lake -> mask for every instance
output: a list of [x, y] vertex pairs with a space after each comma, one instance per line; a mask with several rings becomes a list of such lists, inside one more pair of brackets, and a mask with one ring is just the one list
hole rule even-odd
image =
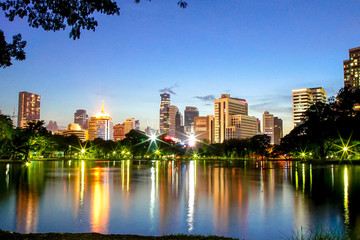
[[222, 160], [162, 161], [158, 160], [148, 161], [129, 160], [117, 161], [100, 161], [69, 160], [65, 161], [33, 161], [28, 165], [16, 163], [10, 164], [0, 163], [0, 229], [24, 233], [35, 232], [89, 232], [148, 235], [158, 235], [178, 233], [191, 234], [217, 235], [249, 239], [278, 239], [291, 236], [293, 230], [300, 227], [314, 227], [319, 226], [332, 227], [350, 232], [353, 237], [360, 235], [360, 165], [333, 165], [321, 166], [288, 161], [238, 161]]

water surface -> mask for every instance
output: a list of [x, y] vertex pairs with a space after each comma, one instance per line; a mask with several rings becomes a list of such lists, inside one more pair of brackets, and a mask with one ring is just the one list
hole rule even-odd
[[352, 232], [353, 236], [360, 236], [360, 166], [344, 165], [319, 166], [294, 162], [238, 161], [206, 161], [202, 160], [186, 161], [89, 161], [34, 161], [27, 166], [23, 164], [0, 164], [0, 228], [24, 233], [31, 232], [90, 232], [153, 235], [178, 233], [193, 234], [211, 234], [249, 239], [280, 239], [291, 234], [294, 228], [302, 226], [330, 226]]

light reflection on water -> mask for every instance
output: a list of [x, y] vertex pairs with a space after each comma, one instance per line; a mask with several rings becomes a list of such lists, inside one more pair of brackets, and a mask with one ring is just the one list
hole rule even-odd
[[22, 232], [90, 232], [157, 235], [176, 233], [195, 234], [211, 234], [250, 239], [278, 239], [284, 236], [290, 236], [294, 227], [323, 225], [347, 229], [355, 234], [359, 234], [360, 222], [360, 211], [358, 206], [360, 185], [360, 166], [322, 166], [302, 164], [295, 162], [237, 161], [132, 161], [128, 160], [116, 161], [71, 161], [32, 162], [29, 166], [22, 164], [0, 164], [0, 229]]

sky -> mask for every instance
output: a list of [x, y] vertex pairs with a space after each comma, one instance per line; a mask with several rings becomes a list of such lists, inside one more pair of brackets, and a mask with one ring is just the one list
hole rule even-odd
[[70, 28], [57, 32], [47, 32], [29, 27], [25, 19], [9, 22], [0, 9], [0, 29], [4, 31], [7, 42], [14, 35], [20, 33], [27, 42], [25, 61], [14, 61], [11, 67], [0, 70], [0, 109], [4, 114], [12, 115], [14, 107], [17, 115], [19, 91], [26, 91], [41, 94], [41, 119], [46, 121], [55, 120], [61, 128], [72, 122], [76, 109], [85, 109], [90, 116], [101, 110], [102, 100], [105, 104], [105, 111], [112, 116], [114, 124], [123, 123], [126, 118], [140, 119], [141, 129], [149, 126], [158, 130], [159, 122], [160, 94], [163, 90], [171, 91], [171, 105], [177, 105], [182, 113], [186, 106], [197, 106], [201, 116], [214, 115], [214, 99], [219, 98], [222, 93], [228, 93], [233, 97], [246, 99], [249, 106], [249, 115], [262, 119], [263, 111], [268, 111], [283, 120], [285, 134], [292, 130], [291, 89], [323, 87], [331, 97], [343, 86], [343, 60], [348, 59], [348, 49], [360, 46], [360, 16], [356, 10], [360, 8], [360, 0], [225, 0], [187, 0], [188, 7], [182, 10], [177, 4], [178, 0], [161, 0], [143, 1], [136, 5], [133, 0], [117, 1], [121, 12], [119, 16], [94, 15], [99, 24], [95, 31], [82, 31], [80, 40], [69, 39]]

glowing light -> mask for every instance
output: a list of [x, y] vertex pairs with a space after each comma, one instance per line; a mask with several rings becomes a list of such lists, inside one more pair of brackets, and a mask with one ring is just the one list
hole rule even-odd
[[303, 156], [305, 156], [305, 153], [300, 154]]
[[116, 153], [114, 150], [113, 152], [114, 156]]
[[28, 167], [30, 163], [28, 162], [27, 162], [24, 164]]
[[81, 153], [84, 154], [85, 153], [85, 149], [81, 149]]
[[196, 139], [194, 135], [190, 135], [188, 139], [188, 143], [190, 147], [191, 147], [195, 146], [196, 140]]
[[156, 150], [155, 153], [158, 154], [161, 152], [158, 150]]
[[345, 146], [344, 148], [343, 146], [343, 150], [346, 151], [349, 149]]
[[156, 141], [157, 139], [156, 135], [153, 135], [153, 133], [150, 137], [151, 141]]

